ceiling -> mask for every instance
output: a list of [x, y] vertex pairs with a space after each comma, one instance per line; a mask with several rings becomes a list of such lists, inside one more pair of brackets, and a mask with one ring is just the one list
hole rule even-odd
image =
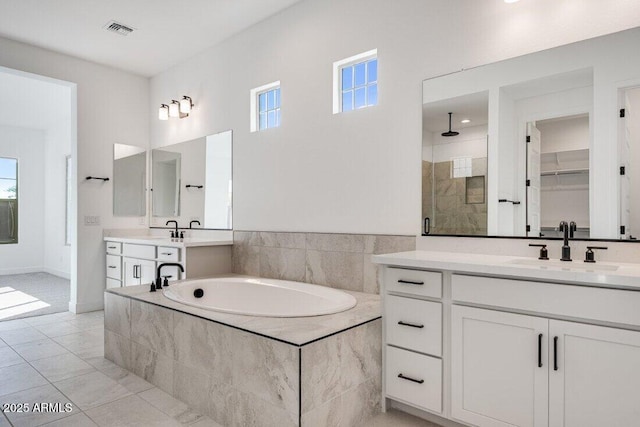
[[[449, 112], [453, 112], [452, 119], [452, 129], [455, 131], [465, 128], [488, 124], [488, 92], [479, 92], [476, 93], [425, 104], [423, 104], [423, 131], [441, 133], [447, 131], [449, 126]], [[465, 124], [461, 123], [461, 119], [467, 119], [471, 121]]]
[[[191, 0], [187, 1], [151, 0], [71, 0], [53, 1], [31, 0], [0, 0], [0, 36], [111, 66], [145, 76], [153, 76], [290, 6], [301, 0]], [[103, 27], [112, 20], [136, 29], [128, 37], [106, 31]]]

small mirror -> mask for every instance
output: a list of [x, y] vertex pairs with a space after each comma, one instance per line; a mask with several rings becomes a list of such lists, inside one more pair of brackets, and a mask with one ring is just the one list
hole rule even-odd
[[146, 199], [145, 195], [146, 189], [146, 150], [140, 147], [122, 144], [114, 144], [113, 179], [113, 212], [114, 216], [128, 217], [142, 216], [146, 216]]
[[180, 215], [180, 195], [181, 161], [182, 153], [173, 151], [156, 149], [152, 151], [152, 211], [154, 217], [176, 217]]
[[232, 131], [223, 132], [157, 149], [152, 150], [152, 226], [164, 227], [167, 220], [177, 220], [180, 226], [186, 228], [193, 222], [193, 228], [218, 229], [232, 229]]

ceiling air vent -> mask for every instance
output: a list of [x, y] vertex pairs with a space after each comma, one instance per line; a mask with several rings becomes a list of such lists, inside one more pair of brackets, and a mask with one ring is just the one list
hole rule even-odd
[[103, 28], [109, 31], [123, 36], [127, 36], [128, 35], [134, 31], [134, 29], [130, 27], [115, 21], [109, 21]]

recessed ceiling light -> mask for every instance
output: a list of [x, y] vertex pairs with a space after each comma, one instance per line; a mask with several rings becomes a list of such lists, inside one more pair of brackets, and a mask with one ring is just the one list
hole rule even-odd
[[469, 123], [472, 121], [469, 119], [464, 119], [460, 121], [462, 122], [460, 123], [465, 124]]
[[514, 3], [520, 1], [518, 0], [504, 0], [505, 3]]

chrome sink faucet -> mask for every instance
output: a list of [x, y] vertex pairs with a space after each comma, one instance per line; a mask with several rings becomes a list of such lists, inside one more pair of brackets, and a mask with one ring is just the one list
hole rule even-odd
[[570, 228], [573, 229], [573, 227], [570, 227], [567, 221], [561, 221], [559, 225], [559, 231], [563, 231], [563, 239], [562, 254], [561, 261], [572, 261], [571, 256], [571, 249], [569, 245], [569, 236]]

